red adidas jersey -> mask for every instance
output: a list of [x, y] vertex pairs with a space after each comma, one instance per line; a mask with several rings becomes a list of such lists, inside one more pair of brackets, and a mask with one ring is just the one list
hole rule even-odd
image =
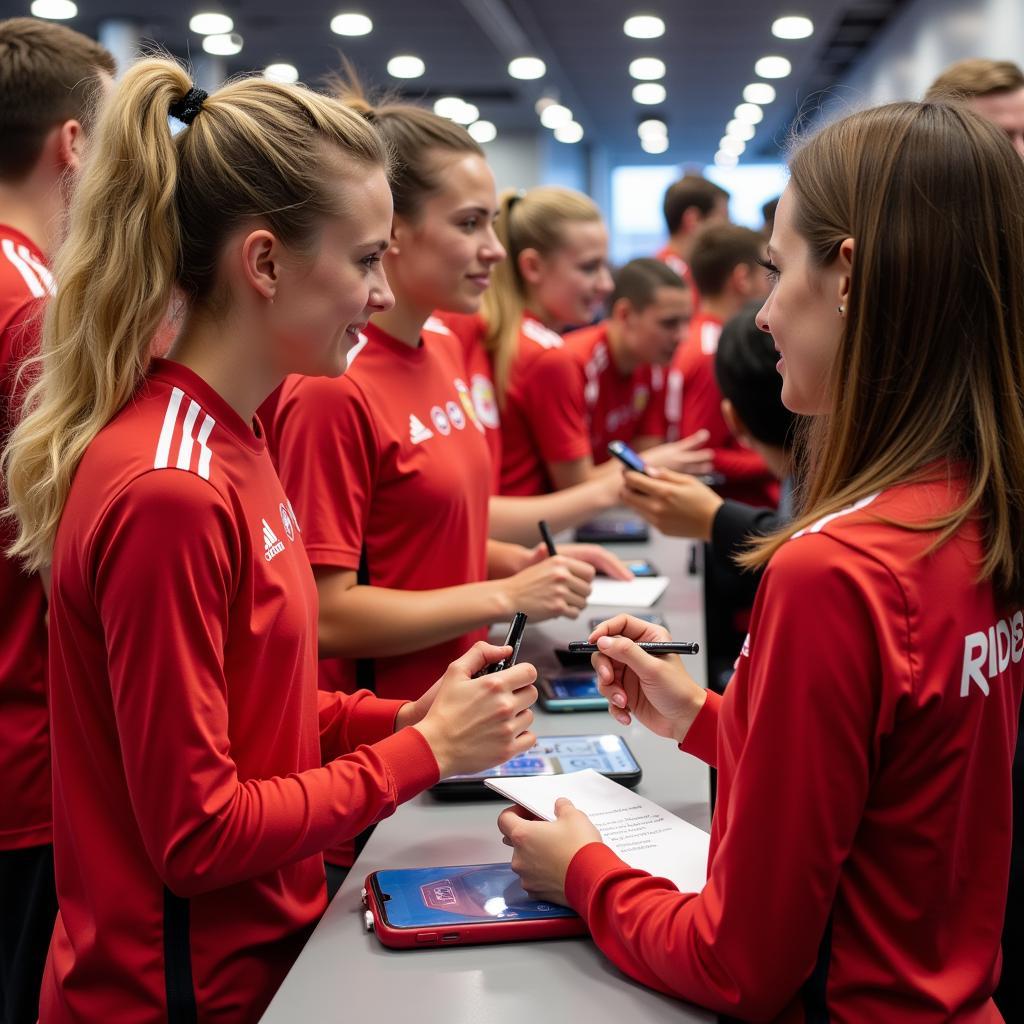
[[469, 382], [470, 396], [477, 414], [478, 421], [484, 426], [494, 472], [493, 477], [494, 493], [499, 493], [502, 449], [501, 418], [493, 378], [493, 369], [489, 355], [484, 346], [487, 325], [479, 314], [459, 314], [446, 311], [437, 311], [433, 316], [450, 330], [461, 345]]
[[[276, 433], [281, 478], [303, 525], [305, 544], [312, 564], [359, 571], [360, 583], [407, 591], [439, 589], [487, 579], [488, 506], [491, 489], [491, 467], [483, 427], [472, 401], [459, 345], [443, 325], [431, 319], [423, 329], [420, 346], [414, 349], [369, 324], [363, 344], [353, 351], [346, 374], [339, 378], [288, 378], [280, 395]], [[487, 634], [485, 627], [419, 652], [365, 660], [325, 659], [321, 662], [321, 686], [334, 690], [370, 684], [380, 696], [414, 698], [424, 693], [467, 648]]]
[[978, 523], [970, 523], [932, 555], [924, 554], [936, 538], [882, 521], [928, 522], [959, 504], [965, 488], [942, 479], [893, 488], [815, 524], [780, 549], [767, 568], [758, 592], [749, 636], [723, 699], [710, 695], [683, 746], [720, 769], [707, 883], [701, 894], [681, 894], [667, 882], [628, 868], [601, 844], [589, 844], [574, 857], [567, 879], [568, 900], [587, 920], [596, 941], [618, 966], [647, 985], [741, 1019], [850, 1024], [868, 1022], [1002, 1021], [990, 998], [1000, 974], [1000, 940], [1007, 890], [1011, 835], [1011, 769], [1024, 676], [1024, 615], [1019, 607], [1000, 607], [990, 585], [974, 582], [982, 556]]
[[759, 455], [739, 443], [727, 425], [721, 411], [722, 398], [715, 375], [715, 355], [723, 325], [721, 319], [702, 312], [693, 318], [687, 339], [679, 346], [667, 375], [664, 404], [667, 438], [673, 440], [688, 436], [700, 429], [707, 429], [711, 435], [706, 446], [714, 451], [714, 469], [725, 476], [727, 482], [717, 489], [724, 497], [760, 507], [777, 507], [780, 486]]
[[[0, 804], [0, 851], [46, 844], [51, 841], [51, 814], [49, 734], [46, 692], [46, 600], [40, 579], [4, 553], [17, 536], [14, 520], [0, 519], [0, 652], [0, 776], [4, 781], [4, 797]], [[43, 299], [52, 291], [52, 280], [41, 252], [27, 237], [12, 228], [0, 224], [0, 452], [5, 446], [16, 421], [25, 386], [18, 387], [17, 374], [25, 359], [38, 353]], [[6, 504], [1, 480], [0, 499]]]
[[502, 413], [502, 464], [500, 493], [506, 495], [531, 495], [547, 493], [554, 489], [546, 467], [548, 463], [577, 460], [590, 454], [590, 444], [584, 424], [577, 420], [569, 420], [559, 415], [559, 410], [565, 399], [566, 370], [571, 369], [564, 359], [544, 360], [546, 352], [563, 347], [563, 338], [529, 313], [524, 313], [516, 357], [512, 365]]
[[607, 444], [615, 439], [630, 443], [641, 437], [664, 439], [666, 427], [664, 419], [664, 390], [665, 372], [661, 366], [644, 365], [625, 377], [615, 368], [607, 334], [607, 321], [566, 334], [563, 350], [576, 368], [579, 383], [559, 406], [556, 415], [582, 417], [588, 430], [594, 464], [600, 464], [608, 460]]
[[56, 879], [60, 907], [44, 976], [40, 1016], [43, 1023], [77, 1021], [255, 1020], [267, 1005], [326, 905], [322, 849], [357, 833], [436, 780], [437, 764], [421, 735], [412, 728], [391, 736], [399, 704], [371, 696], [318, 693], [316, 683], [317, 620], [315, 586], [297, 522], [271, 464], [264, 443], [206, 383], [182, 365], [157, 360], [137, 394], [92, 442], [76, 472], [57, 534], [54, 553], [50, 653]]

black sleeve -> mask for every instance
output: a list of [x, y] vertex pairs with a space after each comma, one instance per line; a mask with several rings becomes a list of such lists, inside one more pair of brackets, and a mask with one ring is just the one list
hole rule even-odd
[[711, 542], [716, 558], [725, 561], [731, 561], [732, 556], [740, 551], [750, 538], [765, 535], [779, 528], [784, 524], [784, 520], [775, 509], [759, 508], [735, 501], [726, 499], [716, 514], [712, 525]]

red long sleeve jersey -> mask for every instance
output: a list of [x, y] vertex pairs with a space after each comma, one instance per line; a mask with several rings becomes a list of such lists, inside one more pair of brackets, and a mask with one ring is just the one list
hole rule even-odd
[[714, 362], [723, 324], [717, 317], [705, 313], [694, 316], [688, 337], [677, 350], [667, 376], [665, 407], [668, 441], [688, 436], [700, 429], [707, 429], [711, 435], [706, 446], [714, 451], [714, 469], [725, 476], [727, 482], [718, 489], [724, 497], [762, 507], [776, 507], [779, 499], [779, 486], [760, 456], [740, 445], [726, 423], [721, 411], [722, 398], [715, 375]]
[[[566, 399], [562, 391], [563, 376], [559, 369], [564, 363], [544, 360], [545, 354], [564, 345], [562, 337], [542, 324], [537, 318], [526, 312], [523, 317], [517, 353], [511, 369], [502, 412], [502, 463], [500, 493], [506, 495], [533, 495], [547, 493], [554, 489], [547, 468], [547, 463], [578, 460], [590, 454], [590, 444], [585, 424], [579, 421], [570, 422], [557, 414], [557, 409]], [[555, 371], [550, 377], [546, 374], [549, 368]]]
[[[303, 524], [305, 545], [314, 566], [357, 571], [359, 584], [408, 591], [439, 589], [487, 580], [488, 509], [493, 475], [484, 430], [470, 397], [460, 345], [442, 324], [427, 321], [418, 347], [412, 348], [370, 324], [361, 347], [350, 356], [349, 368], [341, 379], [289, 377], [280, 395], [275, 432], [280, 475]], [[484, 627], [413, 653], [364, 659], [323, 658], [320, 679], [323, 689], [349, 689], [370, 684], [380, 696], [415, 699], [424, 693], [468, 647], [488, 634]]]
[[416, 729], [391, 734], [399, 705], [362, 693], [348, 697], [317, 692], [316, 592], [299, 528], [261, 440], [214, 391], [184, 366], [158, 361], [134, 397], [91, 443], [75, 474], [54, 547], [50, 645], [54, 796], [54, 840], [59, 906], [41, 994], [41, 1021], [253, 1021], [266, 1006], [326, 904], [322, 849], [364, 828], [437, 779], [436, 761]]
[[[4, 519], [0, 521], [0, 677], [0, 776], [4, 781], [4, 797], [0, 804], [0, 849], [18, 849], [51, 842], [49, 732], [46, 693], [46, 601], [39, 575], [26, 573], [23, 565], [4, 554], [16, 535], [14, 520]], [[37, 354], [42, 301], [49, 293], [53, 284], [42, 254], [29, 239], [12, 228], [0, 224], [0, 451], [4, 448], [16, 421], [22, 393], [18, 384], [18, 372], [26, 359]], [[0, 481], [0, 502], [7, 503]]]
[[1000, 607], [990, 586], [974, 582], [982, 551], [977, 524], [968, 524], [931, 556], [924, 554], [935, 537], [881, 522], [927, 522], [956, 506], [964, 489], [944, 481], [900, 486], [818, 523], [779, 549], [765, 572], [754, 607], [750, 635], [721, 704], [710, 694], [684, 746], [719, 767], [707, 884], [701, 894], [681, 894], [665, 881], [628, 868], [601, 844], [590, 844], [574, 857], [567, 879], [568, 900], [587, 920], [598, 944], [620, 968], [652, 987], [745, 1020], [844, 1024], [897, 1021], [903, 1024], [1001, 1021], [990, 997], [1000, 973], [1000, 935], [1007, 890], [1011, 821], [1011, 767], [1024, 670], [1024, 617], [1019, 607]]

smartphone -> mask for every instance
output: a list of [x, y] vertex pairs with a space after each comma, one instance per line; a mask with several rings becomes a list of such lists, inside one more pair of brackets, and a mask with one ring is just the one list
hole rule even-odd
[[583, 543], [640, 543], [649, 541], [649, 530], [645, 521], [639, 517], [629, 516], [610, 515], [600, 517], [580, 525], [575, 532], [575, 541]]
[[579, 711], [599, 711], [607, 709], [607, 700], [599, 694], [596, 675], [593, 671], [579, 671], [554, 674], [538, 680], [539, 702], [544, 711], [557, 713]]
[[633, 561], [626, 562], [627, 567], [633, 574], [636, 578], [654, 577], [658, 575], [658, 570], [647, 560], [642, 559]]
[[381, 943], [392, 948], [407, 949], [553, 938], [586, 934], [585, 924], [571, 909], [555, 904], [531, 900], [523, 890], [519, 878], [506, 863], [374, 871], [366, 877], [363, 893], [366, 929], [374, 932]]
[[620, 461], [628, 469], [647, 475], [646, 465], [638, 453], [623, 441], [613, 440], [607, 444], [607, 452]]
[[[638, 613], [630, 612], [629, 614], [634, 618], [660, 626], [667, 628], [667, 623], [662, 616], [656, 613]], [[592, 618], [589, 622], [589, 627], [592, 632], [595, 629], [610, 617], [603, 618]]]
[[503, 645], [512, 647], [512, 653], [506, 658], [491, 664], [475, 674], [474, 678], [497, 672], [511, 667], [516, 664], [523, 637], [528, 616], [522, 612], [516, 612], [511, 623]]
[[545, 775], [556, 775], [590, 768], [630, 788], [635, 787], [640, 782], [642, 775], [641, 769], [623, 738], [618, 735], [560, 735], [539, 738], [536, 744], [528, 751], [499, 766], [477, 773], [452, 776], [437, 783], [430, 791], [439, 798], [475, 798], [504, 799], [484, 784], [484, 779]]

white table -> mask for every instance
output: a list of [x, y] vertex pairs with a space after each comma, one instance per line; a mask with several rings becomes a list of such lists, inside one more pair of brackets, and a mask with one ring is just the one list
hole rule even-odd
[[[380, 823], [263, 1017], [263, 1024], [365, 1020], [417, 1024], [519, 1024], [523, 1022], [582, 1021], [586, 1024], [622, 1024], [635, 1021], [709, 1024], [712, 1013], [661, 995], [632, 982], [611, 965], [588, 938], [405, 951], [390, 951], [364, 930], [360, 893], [366, 873], [378, 869], [508, 861], [509, 851], [501, 842], [495, 823], [501, 801], [442, 802], [425, 793]], [[546, 714], [536, 707], [536, 734], [622, 733], [642, 767], [643, 777], [637, 791], [705, 830], [709, 828], [708, 767], [635, 724], [625, 729], [605, 713]], [[613, 549], [624, 558], [646, 557], [673, 580], [654, 609], [665, 618], [675, 639], [704, 642], [703, 592], [700, 572], [691, 574], [691, 544], [662, 537], [654, 531], [651, 543], [622, 545]], [[541, 673], [556, 666], [552, 649], [588, 635], [587, 620], [607, 610], [589, 608], [576, 623], [565, 620], [528, 627], [520, 659], [532, 661]], [[706, 685], [704, 654], [686, 660], [689, 670], [701, 685]]]

